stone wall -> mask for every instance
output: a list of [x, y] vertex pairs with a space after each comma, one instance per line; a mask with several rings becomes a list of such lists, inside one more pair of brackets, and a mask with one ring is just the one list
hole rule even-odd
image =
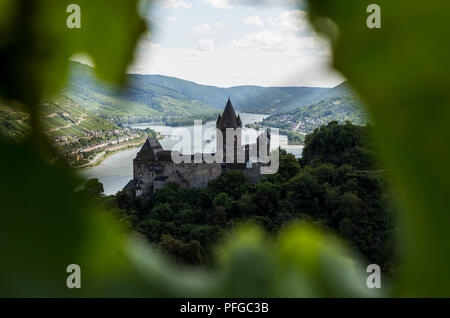
[[[142, 194], [150, 194], [155, 190], [164, 186], [171, 182], [176, 183], [183, 187], [190, 188], [205, 188], [211, 180], [213, 180], [220, 176], [222, 172], [231, 171], [238, 171], [242, 173], [248, 178], [250, 182], [256, 182], [260, 179], [261, 175], [260, 171], [261, 163], [245, 164], [234, 164], [224, 165], [217, 163], [210, 164], [206, 163], [185, 163], [175, 164], [172, 162], [147, 162], [136, 160], [134, 162], [134, 179], [143, 181], [142, 190]], [[168, 177], [164, 181], [160, 180], [161, 176]]]
[[158, 176], [163, 169], [163, 166], [159, 165], [138, 160], [133, 160], [133, 178], [141, 180], [143, 183], [142, 193], [150, 193], [153, 191], [152, 187], [154, 178]]
[[[203, 163], [199, 164], [191, 163], [185, 163], [179, 164], [167, 163], [164, 168], [162, 175], [175, 176], [177, 171], [184, 177], [187, 182], [187, 187], [192, 188], [205, 188], [210, 181], [216, 178], [221, 174], [222, 170], [220, 164], [207, 164]], [[175, 181], [172, 177], [168, 179], [168, 182], [172, 182]], [[182, 184], [182, 180], [179, 180], [179, 183]]]

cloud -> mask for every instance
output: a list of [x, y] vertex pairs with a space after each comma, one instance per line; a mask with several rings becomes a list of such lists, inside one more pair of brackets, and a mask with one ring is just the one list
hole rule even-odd
[[152, 42], [149, 43], [150, 48], [155, 49], [161, 50], [162, 48], [162, 46], [160, 44]]
[[253, 48], [238, 48], [219, 46], [213, 50], [207, 51], [164, 47], [160, 50], [152, 50], [140, 51], [135, 62], [128, 71], [132, 73], [147, 74], [161, 74], [193, 81], [202, 84], [226, 87], [241, 85], [282, 86], [312, 86], [333, 87], [345, 80], [330, 68], [330, 61], [329, 56], [288, 56], [278, 51], [268, 50], [257, 50]]
[[196, 50], [188, 49], [187, 51], [186, 49], [183, 55], [185, 57], [194, 57], [201, 56], [202, 54], [202, 52], [198, 50]]
[[202, 51], [209, 51], [214, 50], [214, 42], [210, 39], [201, 39], [198, 41], [198, 45], [197, 48]]
[[141, 41], [139, 44], [140, 48], [147, 49], [157, 50], [161, 50], [162, 48], [162, 46], [160, 44], [152, 42], [153, 41], [148, 40], [146, 41]]
[[252, 34], [248, 34], [238, 40], [233, 41], [232, 44], [233, 46], [243, 48], [252, 48], [264, 50], [282, 50], [286, 43], [286, 38], [281, 33], [273, 31], [268, 30], [264, 30], [264, 31]]
[[224, 23], [220, 22], [214, 22], [214, 27], [216, 27], [222, 29], [226, 29], [226, 25]]
[[224, 23], [220, 22], [214, 22], [211, 26], [209, 23], [205, 23], [200, 25], [195, 26], [192, 30], [196, 33], [201, 34], [209, 34], [213, 32], [215, 28], [216, 29], [222, 29], [222, 30], [226, 29], [226, 25]]
[[164, 16], [164, 19], [170, 22], [176, 22], [176, 20], [177, 20], [175, 16]]
[[[161, 74], [190, 80], [203, 84], [226, 87], [238, 85], [286, 86], [334, 86], [342, 82], [342, 77], [331, 69], [331, 53], [330, 44], [320, 39], [309, 26], [306, 15], [300, 11], [303, 7], [295, 7], [287, 4], [289, 0], [195, 0], [161, 0], [161, 11], [153, 12], [156, 23], [161, 22], [160, 30], [152, 27], [152, 36], [142, 37], [130, 72], [142, 74]], [[251, 3], [255, 4], [260, 3], [273, 4], [273, 8], [249, 7]], [[198, 9], [205, 12], [194, 12], [184, 8], [189, 7], [193, 9], [197, 2], [203, 2]], [[176, 17], [176, 23], [171, 22]]]
[[268, 5], [280, 6], [281, 5], [303, 5], [304, 0], [230, 0], [231, 5], [232, 4], [239, 5], [245, 5], [253, 7], [255, 6]]
[[206, 24], [199, 25], [194, 27], [193, 30], [195, 32], [201, 34], [206, 34], [210, 33], [212, 29], [210, 24], [204, 23]]
[[[301, 10], [283, 11], [277, 18], [267, 18], [268, 25], [266, 29], [256, 33], [244, 35], [239, 39], [232, 42], [232, 46], [242, 48], [252, 48], [256, 50], [277, 51], [283, 52], [283, 55], [291, 57], [320, 56], [328, 56], [331, 54], [329, 46], [325, 40], [317, 35], [310, 27], [306, 12]], [[252, 24], [256, 25], [258, 22], [258, 17], [249, 17], [244, 22], [248, 24]]]
[[298, 32], [306, 30], [310, 28], [306, 12], [301, 10], [295, 10], [291, 11], [285, 11], [281, 13], [279, 17], [275, 18], [268, 18], [269, 25], [281, 28], [281, 29]]
[[262, 20], [257, 16], [251, 16], [253, 17], [249, 17], [245, 19], [244, 18], [244, 23], [250, 25], [254, 25], [260, 27], [262, 27], [264, 24]]
[[229, 0], [205, 0], [205, 2], [209, 4], [213, 7], [219, 9], [232, 9], [233, 7], [234, 6], [230, 4]]
[[279, 51], [283, 51], [286, 56], [325, 56], [329, 54], [329, 48], [324, 40], [316, 36], [304, 36], [300, 37], [293, 35], [288, 35], [279, 31], [266, 30], [252, 34], [247, 34], [240, 39], [232, 42], [232, 47], [243, 48], [251, 48], [257, 50]]
[[167, 8], [176, 8], [180, 7], [185, 8], [191, 8], [192, 6], [193, 5], [189, 3], [184, 1], [185, 0], [163, 0], [163, 6]]

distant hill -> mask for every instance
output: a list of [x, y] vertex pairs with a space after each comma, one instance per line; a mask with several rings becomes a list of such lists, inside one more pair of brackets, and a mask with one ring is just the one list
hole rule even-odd
[[90, 110], [106, 115], [122, 116], [151, 115], [164, 117], [171, 116], [193, 116], [212, 112], [217, 113], [214, 109], [222, 110], [229, 96], [238, 111], [272, 114], [292, 110], [318, 101], [325, 98], [351, 93], [350, 88], [344, 83], [334, 88], [306, 87], [265, 87], [248, 85], [225, 88], [199, 84], [178, 78], [160, 75], [147, 75], [129, 74], [126, 88], [119, 94], [113, 92], [112, 88], [98, 82], [92, 75], [92, 68], [76, 62], [72, 62], [72, 75], [64, 94], [71, 94]]
[[310, 87], [264, 87], [247, 85], [228, 88], [222, 88], [214, 86], [201, 85], [193, 82], [171, 77], [159, 75], [132, 75], [132, 78], [139, 78], [144, 82], [149, 84], [171, 89], [193, 99], [222, 110], [225, 106], [226, 100], [230, 97], [233, 103], [238, 110], [246, 112], [262, 113], [269, 114], [285, 110], [292, 104], [303, 102], [311, 102], [318, 96], [324, 94], [328, 89], [324, 88]]
[[305, 87], [264, 87], [247, 85], [224, 88], [214, 86], [202, 85], [189, 81], [162, 75], [147, 75], [129, 74], [127, 85], [120, 93], [116, 93], [109, 87], [94, 79], [91, 67], [73, 61], [72, 66], [72, 75], [68, 85], [63, 94], [69, 96], [90, 111], [107, 116], [129, 117], [150, 116], [154, 119], [164, 119], [174, 117], [193, 117], [201, 115], [215, 115], [222, 110], [229, 96], [236, 109], [245, 112], [263, 113], [270, 115], [295, 110], [302, 107], [316, 103], [328, 98], [341, 97], [354, 94], [347, 84], [343, 83], [333, 88]]
[[332, 121], [336, 121], [341, 123], [348, 121], [358, 125], [364, 125], [368, 123], [369, 119], [363, 107], [360, 99], [351, 89], [347, 83], [343, 83], [334, 88], [328, 89], [315, 97], [312, 102], [304, 103], [292, 104], [285, 108], [286, 111], [276, 113], [266, 118], [261, 124], [262, 126], [275, 127], [303, 135], [312, 133], [314, 129], [327, 124]]
[[295, 110], [299, 108], [304, 107], [308, 105], [316, 104], [326, 99], [335, 98], [345, 98], [351, 96], [356, 96], [355, 93], [345, 81], [339, 85], [333, 88], [328, 88], [322, 89], [315, 91], [310, 91], [305, 94], [305, 96], [295, 99], [290, 102], [277, 110], [276, 113], [280, 113]]
[[96, 80], [93, 74], [93, 68], [73, 61], [71, 69], [71, 76], [66, 87], [63, 91], [61, 95], [66, 96], [72, 99], [87, 110], [108, 118], [142, 118], [146, 120], [164, 120], [172, 118], [200, 117], [215, 117], [218, 113], [217, 109], [177, 90], [170, 87], [165, 87], [159, 84], [155, 84], [147, 80], [147, 76], [137, 75], [132, 74], [128, 75], [126, 87], [118, 93], [111, 87]]
[[[44, 123], [52, 136], [67, 135], [81, 135], [89, 130], [109, 130], [125, 124], [153, 121], [163, 121], [170, 125], [190, 124], [194, 119], [213, 120], [222, 111], [229, 96], [238, 111], [272, 115], [266, 119], [264, 124], [275, 126], [294, 133], [310, 133], [314, 128], [333, 120], [349, 120], [359, 125], [366, 121], [366, 116], [361, 110], [359, 99], [345, 82], [333, 88], [303, 87], [264, 87], [247, 85], [225, 88], [203, 85], [177, 78], [159, 75], [148, 75], [128, 74], [126, 87], [118, 93], [112, 87], [98, 81], [93, 74], [93, 67], [72, 61], [70, 77], [64, 90], [57, 96], [45, 102], [41, 107]], [[12, 135], [25, 132], [27, 128], [27, 115], [8, 104], [0, 108], [0, 129], [2, 135]]]
[[[40, 105], [40, 112], [42, 121], [46, 131], [51, 137], [68, 136], [82, 137], [85, 133], [92, 131], [105, 130], [113, 130], [118, 128], [114, 123], [100, 116], [86, 110], [76, 102], [67, 96], [62, 95], [53, 98]], [[29, 131], [29, 116], [25, 109], [19, 105], [14, 103], [8, 103], [4, 101], [0, 101], [0, 136], [11, 138], [19, 138], [24, 135]]]

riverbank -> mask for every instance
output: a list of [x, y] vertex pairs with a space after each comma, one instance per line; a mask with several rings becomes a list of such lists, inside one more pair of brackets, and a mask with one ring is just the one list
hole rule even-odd
[[142, 138], [137, 141], [134, 141], [129, 143], [125, 143], [120, 145], [113, 146], [109, 148], [103, 150], [98, 154], [88, 163], [82, 165], [76, 166], [72, 167], [78, 170], [84, 170], [92, 168], [99, 165], [105, 160], [109, 157], [119, 152], [121, 152], [135, 148], [140, 146], [145, 142], [146, 138], [146, 137]]

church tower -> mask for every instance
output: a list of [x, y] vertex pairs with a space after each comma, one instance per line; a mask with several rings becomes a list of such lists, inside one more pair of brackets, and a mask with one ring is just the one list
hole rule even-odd
[[[221, 143], [219, 139], [220, 138], [216, 138], [216, 152], [219, 152], [221, 148], [223, 152], [223, 162], [227, 162], [226, 157], [227, 150], [230, 151], [230, 148], [227, 149], [227, 128], [229, 134], [228, 138], [233, 141], [232, 151], [234, 152], [234, 163], [238, 162], [237, 161], [237, 149], [241, 149], [242, 137], [242, 124], [239, 114], [237, 117], [234, 109], [230, 99], [229, 97], [222, 115], [219, 115], [216, 122], [216, 130], [221, 132], [222, 136]], [[220, 136], [219, 132], [217, 135]]]

